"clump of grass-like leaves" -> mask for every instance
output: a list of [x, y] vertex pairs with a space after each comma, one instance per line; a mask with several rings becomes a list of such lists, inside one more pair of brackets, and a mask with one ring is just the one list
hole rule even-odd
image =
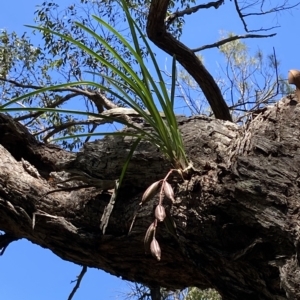
[[[123, 119], [122, 120], [109, 117], [106, 118], [123, 124], [136, 130], [136, 133], [129, 133], [125, 131], [110, 133], [95, 133], [92, 135], [108, 135], [113, 134], [134, 136], [137, 139], [132, 148], [120, 176], [119, 185], [125, 174], [127, 165], [135, 149], [141, 139], [146, 140], [157, 146], [170, 162], [175, 169], [179, 171], [188, 167], [188, 161], [186, 156], [182, 139], [174, 111], [176, 60], [173, 56], [172, 73], [172, 81], [170, 93], [168, 90], [155, 57], [147, 40], [138, 26], [131, 16], [125, 0], [121, 0], [120, 4], [126, 13], [127, 21], [130, 31], [132, 43], [130, 43], [114, 28], [110, 26], [107, 22], [93, 15], [96, 22], [105, 27], [118, 38], [121, 43], [125, 46], [137, 62], [138, 70], [134, 70], [110, 44], [102, 37], [89, 28], [82, 24], [77, 22], [76, 25], [88, 33], [107, 49], [123, 69], [122, 71], [95, 51], [76, 40], [70, 36], [44, 28], [31, 26], [30, 27], [50, 33], [70, 42], [89, 54], [92, 58], [98, 61], [108, 69], [121, 78], [123, 83], [105, 75], [101, 74], [109, 86], [91, 81], [85, 81], [61, 84], [56, 86], [46, 87], [11, 100], [11, 101], [0, 107], [0, 111], [4, 112], [25, 110], [26, 111], [55, 112], [79, 114], [84, 115], [91, 115], [105, 118], [104, 116], [80, 111], [76, 111], [54, 108], [11, 108], [10, 106], [18, 101], [36, 94], [55, 89], [73, 86], [85, 85], [94, 87], [111, 94], [116, 98], [132, 109], [151, 126], [152, 131], [146, 131]], [[155, 238], [155, 232], [157, 221], [152, 227], [150, 236], [152, 240], [151, 248], [156, 253], [155, 256], [160, 259], [159, 248], [158, 244]], [[149, 73], [149, 66], [144, 62], [140, 45], [140, 41], [144, 44], [150, 57], [149, 60], [154, 70], [154, 74]], [[155, 189], [161, 185], [161, 198], [163, 193], [168, 197], [169, 184], [166, 180], [167, 176], [156, 184]], [[156, 220], [161, 221], [164, 219], [164, 208], [161, 200], [158, 205], [156, 211]], [[145, 110], [137, 104], [136, 98], [143, 103]], [[89, 136], [88, 132], [79, 136]], [[162, 113], [159, 111], [157, 102], [161, 108]], [[149, 240], [149, 235], [148, 233], [147, 243]]]
[[[109, 69], [122, 79], [124, 83], [122, 83], [102, 74], [101, 75], [109, 84], [109, 86], [91, 81], [82, 81], [62, 84], [41, 89], [14, 99], [1, 107], [0, 111], [22, 111], [20, 110], [48, 112], [50, 111], [71, 113], [72, 110], [55, 109], [47, 108], [9, 108], [10, 105], [27, 97], [43, 92], [59, 88], [82, 85], [92, 86], [109, 93], [134, 110], [149, 124], [153, 130], [151, 133], [140, 130], [137, 132], [137, 136], [149, 141], [159, 147], [159, 148], [170, 161], [174, 167], [182, 169], [187, 167], [187, 161], [181, 136], [179, 132], [174, 109], [175, 85], [175, 58], [173, 59], [171, 92], [169, 93], [154, 54], [147, 40], [131, 16], [125, 1], [121, 0], [121, 4], [126, 14], [133, 44], [129, 43], [120, 33], [105, 21], [93, 15], [96, 22], [107, 28], [110, 31], [127, 47], [129, 52], [138, 62], [137, 66], [138, 70], [134, 70], [110, 44], [106, 40], [91, 29], [80, 23], [76, 22], [76, 25], [88, 33], [93, 37], [109, 51], [122, 67], [126, 70], [126, 74], [94, 50], [89, 48], [70, 36], [41, 27], [29, 26], [35, 29], [45, 31], [58, 36], [70, 42], [89, 54], [94, 59], [98, 61]], [[144, 63], [140, 43], [143, 42], [150, 57], [150, 62], [156, 74], [149, 73], [149, 66]], [[145, 110], [137, 104], [137, 98], [144, 104]], [[129, 122], [117, 120], [125, 125], [133, 127]], [[80, 111], [72, 111], [74, 113], [91, 115]], [[157, 102], [161, 108], [163, 114], [160, 113]], [[127, 94], [129, 89], [134, 97]], [[106, 135], [110, 133], [102, 133]]]

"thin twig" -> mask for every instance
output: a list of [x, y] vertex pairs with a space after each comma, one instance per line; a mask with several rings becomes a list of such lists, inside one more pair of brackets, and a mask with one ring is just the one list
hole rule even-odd
[[[267, 28], [262, 28], [254, 30], [249, 30], [247, 26], [247, 24], [245, 20], [246, 17], [264, 15], [272, 13], [277, 13], [284, 10], [288, 10], [293, 8], [299, 5], [300, 3], [299, 1], [297, 4], [291, 6], [287, 6], [287, 7], [283, 5], [275, 7], [266, 11], [262, 11], [263, 1], [261, 7], [261, 12], [253, 12], [244, 14], [243, 15], [242, 10], [245, 10], [245, 7], [241, 9], [239, 6], [238, 0], [234, 0], [235, 8], [239, 17], [243, 24], [244, 28], [246, 32], [251, 32], [268, 31], [279, 27], [281, 26], [275, 26]], [[248, 8], [253, 5], [250, 5], [246, 7]]]
[[264, 35], [250, 34], [242, 35], [238, 35], [232, 36], [214, 43], [212, 44], [205, 45], [198, 48], [192, 49], [193, 52], [196, 52], [211, 48], [219, 47], [229, 42], [231, 42], [239, 39], [254, 38], [263, 38], [272, 37], [276, 35], [276, 33], [272, 33], [274, 34]]
[[[24, 84], [20, 83], [17, 81], [11, 79], [3, 78], [5, 77], [0, 77], [0, 81], [4, 81], [15, 85], [17, 87], [32, 89], [34, 89], [36, 90], [44, 88], [43, 86], [40, 86], [28, 84]], [[87, 91], [79, 88], [73, 87], [69, 87], [67, 88], [60, 88], [51, 90], [51, 91], [58, 92], [65, 92], [69, 91], [81, 93], [89, 92]]]
[[247, 24], [246, 23], [243, 17], [243, 14], [242, 14], [238, 4], [238, 1], [236, 0], [234, 0], [235, 7], [239, 17], [241, 20], [243, 24], [245, 31], [248, 32]]
[[68, 300], [71, 300], [78, 289], [80, 285], [81, 281], [87, 270], [87, 266], [83, 266], [83, 267], [80, 273], [75, 281], [76, 281], [76, 284], [73, 289], [68, 298]]
[[[106, 109], [118, 108], [119, 107], [110, 100], [103, 94], [96, 91], [89, 91], [91, 90], [80, 88], [79, 86], [77, 87], [73, 87], [61, 88], [53, 89], [50, 91], [55, 92], [73, 92], [77, 94], [78, 95], [84, 96], [90, 99], [96, 106], [98, 110], [98, 113], [102, 113], [104, 111], [104, 107]], [[43, 86], [32, 85], [26, 84], [22, 84], [14, 80], [5, 78], [4, 77], [0, 77], [0, 81], [4, 81], [13, 84], [17, 87], [23, 88], [27, 88], [37, 90], [44, 88]], [[22, 120], [22, 117], [25, 118], [24, 116], [18, 118], [18, 120]], [[26, 118], [31, 117], [31, 115], [27, 115]], [[53, 106], [49, 106], [50, 108]]]
[[99, 125], [108, 123], [112, 123], [114, 121], [108, 121], [106, 118], [105, 120], [103, 119], [101, 120], [100, 118], [96, 120], [89, 119], [91, 120], [76, 121], [72, 121], [53, 126], [47, 128], [34, 134], [34, 136], [36, 136], [48, 131], [49, 131], [43, 139], [43, 140], [46, 144], [50, 138], [54, 135], [62, 131], [74, 126], [85, 125], [89, 125], [91, 124], [96, 126], [95, 128]]
[[[54, 108], [75, 97], [78, 96], [78, 93], [71, 93], [55, 101], [48, 106], [45, 107], [49, 108]], [[44, 113], [45, 112], [36, 112], [32, 113], [31, 111], [31, 113], [24, 115], [15, 118], [16, 121], [20, 121], [24, 120], [28, 118], [34, 118], [34, 120], [38, 118], [38, 117]], [[28, 126], [30, 124], [28, 123], [24, 126]], [[32, 122], [33, 120], [29, 121]]]
[[278, 65], [276, 55], [275, 49], [273, 46], [274, 60], [275, 67], [276, 77], [276, 81], [277, 87], [276, 94], [273, 96], [277, 96], [279, 93], [279, 84], [278, 69]]
[[177, 11], [174, 13], [168, 16], [165, 20], [167, 27], [177, 19], [177, 18], [182, 17], [185, 15], [189, 15], [196, 12], [201, 9], [207, 9], [211, 7], [213, 7], [216, 9], [218, 9], [224, 2], [224, 0], [218, 0], [220, 1], [210, 2], [206, 4], [199, 5], [185, 9], [181, 11]]
[[287, 7], [283, 5], [278, 6], [273, 8], [269, 10], [256, 13], [251, 13], [243, 14], [243, 17], [254, 16], [265, 15], [267, 14], [279, 12], [283, 10], [288, 10], [296, 7], [299, 6], [300, 2], [297, 3], [297, 4], [290, 6]]

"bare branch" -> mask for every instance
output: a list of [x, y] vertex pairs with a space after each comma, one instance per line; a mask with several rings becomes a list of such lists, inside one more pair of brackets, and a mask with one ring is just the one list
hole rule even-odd
[[219, 41], [215, 43], [202, 46], [198, 48], [192, 49], [193, 52], [196, 52], [212, 48], [219, 47], [229, 42], [231, 42], [239, 39], [256, 38], [263, 38], [272, 37], [276, 35], [276, 33], [272, 33], [274, 34], [265, 35], [249, 34], [243, 35], [239, 35], [231, 36], [225, 39]]
[[[45, 107], [47, 108], [54, 108], [73, 98], [79, 95], [76, 93], [71, 93], [73, 94], [69, 94], [55, 101], [51, 104], [48, 106]], [[31, 113], [17, 117], [15, 119], [16, 121], [20, 121], [25, 120], [29, 118], [33, 118], [35, 119], [39, 117], [39, 116], [43, 114], [43, 112], [33, 112], [35, 113]]]
[[[77, 94], [78, 95], [84, 96], [90, 99], [95, 104], [97, 108], [99, 113], [103, 112], [105, 107], [105, 109], [117, 108], [118, 106], [111, 101], [103, 94], [96, 91], [90, 91], [87, 89], [83, 89], [79, 87], [66, 87], [68, 88], [63, 88], [53, 89], [50, 91], [55, 92], [73, 92]], [[4, 81], [13, 84], [17, 87], [33, 89], [37, 90], [40, 89], [45, 88], [42, 86], [32, 85], [26, 84], [22, 84], [14, 80], [9, 79], [2, 77], [0, 77], [0, 81]], [[18, 118], [17, 120], [23, 120], [29, 117], [32, 117], [32, 113], [28, 115], [24, 116]], [[55, 106], [49, 106], [49, 108], [53, 108]]]
[[[78, 121], [72, 121], [57, 125], [45, 128], [45, 129], [34, 134], [36, 136], [48, 131], [51, 130], [43, 139], [44, 142], [47, 143], [49, 138], [63, 130], [73, 126], [80, 125], [88, 125], [92, 124], [97, 125], [116, 122], [122, 119], [131, 124], [137, 119], [139, 119], [139, 114], [133, 109], [127, 108], [117, 107], [105, 111], [97, 116], [98, 117], [89, 116], [88, 120]], [[161, 113], [161, 116], [164, 117], [164, 113]], [[108, 120], [107, 117], [111, 118], [113, 120]]]
[[286, 6], [282, 5], [278, 6], [266, 11], [262, 11], [258, 13], [251, 13], [243, 14], [243, 17], [254, 16], [265, 15], [267, 14], [279, 12], [283, 10], [288, 10], [296, 7], [299, 6], [300, 2], [297, 3], [297, 4], [290, 6]]
[[278, 64], [276, 55], [275, 48], [273, 47], [274, 63], [276, 74], [276, 83], [277, 87], [275, 96], [277, 96], [279, 93], [279, 83], [278, 68]]
[[206, 4], [199, 5], [192, 7], [186, 9], [181, 11], [177, 11], [166, 18], [165, 21], [167, 25], [167, 27], [177, 19], [177, 18], [182, 17], [185, 15], [189, 15], [196, 12], [201, 9], [207, 9], [213, 7], [216, 9], [218, 9], [224, 2], [224, 0], [218, 0], [220, 1], [210, 2]]
[[[89, 135], [90, 133], [94, 133], [94, 132], [96, 129], [98, 125], [99, 124], [93, 124], [91, 129], [88, 130]], [[91, 137], [92, 136], [87, 136], [85, 140], [84, 139], [84, 144], [88, 142], [89, 142], [89, 141]]]
[[[8, 79], [4, 77], [0, 77], [0, 81], [2, 81], [10, 83], [16, 86], [17, 87], [32, 89], [33, 89], [37, 90], [45, 87], [41, 86], [40, 86], [28, 84], [23, 84], [18, 82], [18, 81], [10, 79]], [[82, 92], [84, 90], [80, 90], [76, 88], [71, 87], [69, 88], [64, 88], [54, 89], [51, 91], [59, 92], [72, 91], [77, 92], [81, 91]]]
[[250, 32], [267, 31], [280, 27], [281, 26], [275, 26], [267, 28], [262, 28], [254, 30], [249, 30], [247, 24], [245, 20], [246, 17], [253, 16], [257, 16], [264, 15], [272, 13], [277, 13], [284, 10], [288, 10], [297, 7], [300, 3], [300, 2], [299, 2], [294, 5], [290, 6], [285, 6], [286, 2], [282, 5], [276, 6], [268, 10], [264, 11], [263, 12], [263, 7], [264, 1], [262, 1], [260, 9], [262, 11], [260, 12], [242, 13], [242, 11], [254, 5], [250, 4], [243, 8], [240, 8], [238, 1], [239, 0], [234, 0], [235, 8], [238, 14], [238, 15], [242, 22], [245, 30], [246, 32]]
[[247, 25], [243, 17], [243, 14], [242, 14], [238, 4], [238, 1], [236, 0], [234, 0], [235, 7], [239, 17], [241, 20], [243, 24], [244, 28], [246, 32], [249, 32], [247, 26]]
[[168, 6], [170, 1], [168, 0], [154, 0], [151, 2], [147, 24], [147, 32], [148, 36], [153, 43], [164, 51], [172, 56], [176, 56], [177, 61], [181, 64], [200, 86], [216, 118], [226, 120], [232, 120], [231, 114], [219, 88], [214, 79], [199, 59], [192, 50], [179, 41], [174, 38], [171, 34], [166, 31], [165, 18]]
[[71, 300], [75, 294], [79, 287], [82, 279], [85, 274], [87, 270], [87, 266], [83, 266], [83, 267], [80, 273], [75, 281], [76, 281], [76, 284], [73, 289], [68, 298], [68, 300]]
[[99, 117], [99, 120], [95, 120], [89, 119], [91, 120], [77, 121], [72, 121], [57, 125], [52, 126], [45, 129], [34, 134], [34, 136], [36, 136], [48, 131], [51, 131], [43, 138], [43, 142], [48, 143], [49, 138], [50, 138], [54, 135], [64, 130], [73, 126], [82, 125], [88, 125], [93, 124], [98, 125], [106, 123], [111, 123], [114, 121], [109, 121], [106, 119], [100, 119]]

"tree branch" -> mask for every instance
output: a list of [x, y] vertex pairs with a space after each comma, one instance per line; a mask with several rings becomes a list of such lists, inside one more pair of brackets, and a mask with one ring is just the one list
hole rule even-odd
[[191, 49], [174, 38], [171, 34], [166, 31], [165, 18], [169, 2], [169, 0], [153, 0], [151, 3], [147, 24], [147, 34], [151, 41], [160, 48], [172, 56], [176, 56], [177, 61], [181, 64], [200, 86], [216, 118], [226, 120], [232, 120], [229, 109], [225, 101], [219, 88], [214, 79]]
[[[263, 1], [261, 7], [261, 12], [257, 13], [251, 13], [243, 14], [242, 12], [243, 8], [242, 10], [239, 6], [238, 0], [234, 0], [235, 8], [238, 14], [238, 15], [242, 22], [245, 30], [247, 32], [248, 32], [268, 31], [281, 26], [275, 26], [268, 28], [262, 28], [254, 30], [249, 30], [246, 22], [244, 18], [246, 17], [253, 16], [265, 15], [267, 14], [279, 12], [279, 11], [291, 9], [299, 5], [300, 3], [299, 1], [297, 4], [291, 6], [287, 6], [281, 5], [273, 8], [266, 11], [262, 11]], [[246, 7], [248, 8], [253, 5], [250, 5]]]
[[[0, 80], [6, 82], [10, 83], [16, 86], [17, 87], [32, 89], [34, 89], [36, 90], [44, 88], [43, 86], [34, 85], [30, 84], [24, 84], [20, 83], [17, 81], [11, 79], [3, 78], [5, 77], [0, 77]], [[70, 91], [74, 92], [83, 93], [88, 92], [82, 89], [71, 87], [67, 87], [69, 88], [60, 88], [51, 90], [51, 91], [58, 92], [65, 92]]]
[[263, 11], [259, 13], [251, 13], [243, 14], [243, 17], [254, 16], [264, 15], [277, 12], [284, 10], [288, 10], [296, 7], [299, 6], [300, 2], [297, 3], [297, 4], [290, 6], [286, 7], [283, 5], [278, 6], [266, 11]]
[[207, 9], [211, 7], [213, 7], [216, 9], [218, 9], [224, 2], [224, 0], [218, 0], [220, 1], [211, 2], [204, 4], [192, 7], [186, 9], [181, 11], [177, 11], [166, 18], [165, 21], [167, 25], [167, 27], [177, 19], [177, 18], [182, 17], [185, 15], [189, 15], [196, 12], [201, 9]]
[[[49, 105], [44, 108], [54, 108], [77, 96], [78, 96], [78, 93], [72, 93], [58, 99]], [[17, 117], [15, 119], [16, 121], [20, 121], [25, 120], [29, 118], [37, 119], [35, 118], [37, 118], [45, 112], [33, 112], [35, 113], [31, 113]], [[29, 125], [28, 123], [27, 125]]]
[[87, 270], [87, 266], [83, 266], [83, 267], [80, 273], [75, 281], [76, 281], [76, 284], [73, 289], [68, 298], [68, 300], [72, 300], [73, 298], [73, 297], [80, 286], [80, 284]]
[[249, 32], [247, 26], [247, 25], [243, 17], [243, 14], [242, 14], [238, 4], [238, 1], [236, 0], [234, 0], [235, 7], [239, 17], [241, 20], [243, 24], [244, 28], [245, 31], [248, 32]]
[[34, 134], [34, 136], [36, 136], [48, 131], [50, 131], [51, 132], [47, 133], [45, 137], [43, 137], [43, 141], [46, 143], [48, 143], [49, 138], [50, 138], [54, 135], [64, 130], [73, 126], [82, 125], [88, 125], [92, 124], [99, 125], [107, 123], [111, 123], [114, 121], [108, 121], [106, 118], [105, 120], [100, 118], [98, 119], [100, 120], [95, 120], [91, 119], [82, 121], [72, 121], [57, 125], [49, 127], [48, 127], [45, 129]]
[[63, 150], [58, 147], [54, 145], [45, 145], [37, 141], [29, 132], [27, 128], [18, 122], [17, 122], [11, 117], [7, 115], [0, 113], [0, 142], [13, 156], [18, 162], [22, 158], [26, 160], [35, 166], [39, 171], [41, 175], [45, 178], [49, 178], [49, 173], [57, 169], [57, 165], [58, 159], [61, 159], [74, 157], [74, 154]]
[[[104, 111], [104, 107], [106, 109], [117, 108], [118, 106], [108, 99], [105, 95], [95, 91], [88, 91], [90, 90], [74, 87], [66, 87], [68, 88], [63, 88], [53, 89], [50, 91], [55, 92], [72, 92], [77, 94], [78, 95], [84, 96], [88, 98], [94, 103], [97, 108], [98, 112], [100, 113]], [[22, 84], [14, 80], [8, 79], [0, 76], [0, 80], [3, 81], [13, 84], [17, 87], [24, 88], [26, 88], [38, 90], [45, 87], [41, 86], [26, 84]], [[29, 114], [18, 118], [16, 119], [20, 121], [32, 116], [32, 114]], [[50, 105], [49, 108], [53, 108], [55, 106]], [[37, 115], [41, 113], [36, 113]]]
[[242, 35], [238, 35], [232, 36], [214, 43], [212, 44], [205, 45], [198, 48], [192, 49], [193, 52], [198, 52], [203, 50], [212, 48], [219, 47], [229, 42], [231, 42], [239, 39], [256, 38], [263, 38], [272, 37], [276, 35], [276, 33], [272, 33], [274, 34], [264, 35], [250, 34]]

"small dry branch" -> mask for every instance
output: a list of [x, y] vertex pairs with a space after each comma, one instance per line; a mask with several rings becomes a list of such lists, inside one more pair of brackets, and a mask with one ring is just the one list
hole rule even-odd
[[189, 15], [196, 12], [201, 9], [207, 9], [213, 7], [216, 9], [218, 9], [224, 2], [224, 0], [218, 0], [220, 1], [210, 2], [206, 4], [203, 4], [192, 7], [186, 9], [181, 11], [177, 11], [169, 16], [165, 19], [165, 24], [166, 22], [167, 27], [174, 22], [177, 18], [182, 17], [185, 15]]
[[221, 40], [212, 44], [205, 45], [198, 48], [192, 49], [193, 52], [198, 52], [203, 50], [212, 48], [219, 47], [229, 42], [231, 42], [239, 39], [256, 38], [263, 38], [272, 37], [276, 35], [276, 33], [272, 33], [274, 34], [264, 35], [252, 34], [238, 35], [232, 36]]
[[80, 273], [75, 281], [71, 281], [74, 282], [76, 281], [76, 284], [70, 294], [68, 298], [68, 300], [74, 299], [73, 298], [73, 297], [80, 286], [80, 284], [87, 270], [87, 266], [83, 266], [83, 267]]

